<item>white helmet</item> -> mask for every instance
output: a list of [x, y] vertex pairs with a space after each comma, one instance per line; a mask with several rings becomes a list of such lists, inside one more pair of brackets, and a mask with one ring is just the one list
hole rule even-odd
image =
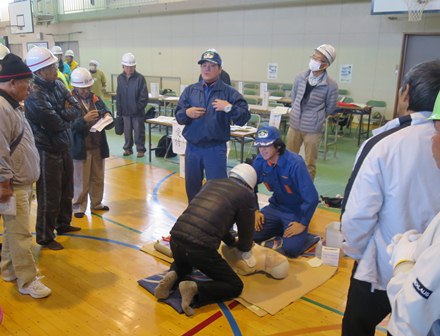
[[58, 59], [52, 53], [49, 49], [42, 47], [36, 46], [29, 50], [26, 56], [26, 63], [33, 73], [45, 67], [49, 66], [53, 64], [58, 63]]
[[66, 51], [64, 55], [65, 56], [67, 57], [68, 56], [74, 57], [74, 53], [72, 49], [71, 51], [70, 49]]
[[62, 55], [63, 53], [62, 48], [59, 46], [54, 46], [51, 48], [51, 52], [55, 55]]
[[87, 88], [92, 86], [94, 82], [94, 81], [91, 74], [87, 69], [82, 67], [78, 67], [72, 72], [71, 77], [71, 84], [73, 87], [80, 88]]
[[90, 60], [89, 65], [93, 64], [94, 65], [97, 67], [99, 66], [99, 62], [96, 60]]
[[248, 164], [242, 163], [241, 163], [232, 168], [229, 174], [230, 177], [234, 177], [238, 178], [244, 182], [253, 189], [255, 187], [257, 180], [257, 176], [256, 172], [252, 166]]
[[8, 49], [5, 45], [4, 45], [0, 43], [0, 60], [3, 60], [4, 57], [10, 53], [9, 47]]
[[135, 56], [131, 53], [125, 53], [122, 57], [122, 62], [121, 60], [122, 65], [129, 66], [135, 66], [136, 64]]
[[324, 55], [324, 56], [327, 60], [330, 66], [331, 63], [332, 64], [336, 57], [336, 53], [335, 49], [332, 45], [328, 44], [324, 44], [316, 48], [316, 50]]

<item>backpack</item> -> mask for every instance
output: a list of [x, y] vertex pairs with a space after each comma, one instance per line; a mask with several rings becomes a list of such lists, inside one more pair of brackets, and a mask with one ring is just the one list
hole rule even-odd
[[[165, 135], [161, 137], [155, 150], [155, 153], [156, 157], [162, 157], [169, 158], [177, 156], [172, 150], [172, 140], [169, 136]], [[168, 148], [168, 153], [167, 151]]]
[[156, 107], [152, 106], [146, 111], [145, 116], [145, 120], [155, 118], [156, 113], [155, 108]]

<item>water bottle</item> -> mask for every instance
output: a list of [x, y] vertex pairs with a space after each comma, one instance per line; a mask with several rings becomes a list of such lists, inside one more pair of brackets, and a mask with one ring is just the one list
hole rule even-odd
[[322, 251], [322, 238], [320, 238], [316, 246], [315, 251], [315, 257], [319, 258], [320, 259], [321, 259]]

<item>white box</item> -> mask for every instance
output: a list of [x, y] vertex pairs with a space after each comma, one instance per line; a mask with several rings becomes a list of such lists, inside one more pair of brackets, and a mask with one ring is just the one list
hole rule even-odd
[[340, 249], [338, 248], [330, 247], [326, 246], [322, 246], [322, 252], [321, 259], [324, 265], [335, 266], [337, 267], [339, 263]]

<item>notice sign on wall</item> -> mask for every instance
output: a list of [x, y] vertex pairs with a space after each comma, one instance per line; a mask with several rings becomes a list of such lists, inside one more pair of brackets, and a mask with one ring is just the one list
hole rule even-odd
[[340, 83], [352, 83], [352, 70], [353, 65], [349, 64], [342, 64], [344, 65], [340, 65], [339, 80]]
[[268, 63], [267, 74], [267, 79], [277, 79], [278, 73], [278, 64], [276, 63]]

